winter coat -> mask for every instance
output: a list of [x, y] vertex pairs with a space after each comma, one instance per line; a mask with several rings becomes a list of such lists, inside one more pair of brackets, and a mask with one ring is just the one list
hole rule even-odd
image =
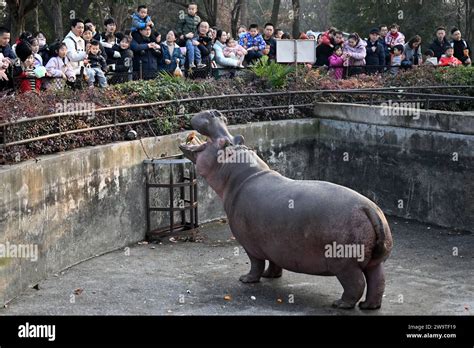
[[382, 45], [384, 49], [385, 63], [384, 65], [389, 65], [390, 61], [390, 54], [389, 47], [386, 42], [385, 39], [385, 38], [380, 37], [378, 40], [381, 45]]
[[113, 64], [114, 59], [116, 59], [114, 56], [114, 47], [115, 45], [119, 45], [124, 36], [122, 33], [115, 33], [113, 42], [109, 43], [107, 39], [105, 31], [100, 37], [101, 51], [103, 52], [103, 56], [107, 59], [107, 64]]
[[[366, 43], [367, 44], [366, 49], [366, 65], [369, 66], [384, 66], [385, 64], [386, 57], [385, 56], [385, 49], [379, 41], [372, 43], [371, 40], [367, 40]], [[373, 51], [373, 47], [375, 47], [375, 52]]]
[[9, 58], [12, 60], [16, 59], [17, 58], [16, 55], [13, 50], [9, 44], [5, 45], [7, 46], [0, 46], [0, 53], [2, 53], [5, 58]]
[[[465, 65], [465, 61], [472, 56], [472, 52], [470, 47], [468, 43], [463, 39], [460, 40], [456, 41], [455, 40], [451, 41], [451, 45], [454, 49], [454, 57], [455, 57], [460, 60]], [[464, 52], [465, 49], [468, 49], [468, 55], [465, 55]]]
[[257, 46], [259, 51], [263, 51], [266, 47], [266, 43], [263, 38], [261, 34], [256, 35], [258, 36], [252, 37], [250, 33], [248, 32], [240, 38], [239, 43], [242, 46], [246, 49], [248, 49], [252, 47]]
[[[170, 51], [169, 47], [166, 42], [161, 44], [162, 57], [159, 63], [159, 70], [170, 72], [175, 71], [177, 67], [176, 60], [179, 60], [179, 66], [184, 66], [185, 60], [182, 54], [180, 47], [176, 44], [172, 44], [172, 54]], [[170, 60], [171, 62], [168, 66], [165, 62], [165, 60]]]
[[422, 52], [421, 45], [416, 48], [411, 48], [408, 43], [404, 46], [404, 50], [405, 60], [409, 61], [413, 64], [415, 64], [415, 57], [417, 60], [417, 64], [420, 65], [422, 64]]
[[462, 65], [462, 63], [460, 60], [453, 56], [449, 57], [441, 57], [440, 61], [439, 62], [439, 66], [441, 66]]
[[329, 59], [330, 73], [334, 78], [339, 80], [343, 78], [343, 67], [344, 59], [341, 57], [334, 54], [329, 57]]
[[200, 44], [201, 45], [197, 46], [201, 53], [202, 59], [203, 61], [207, 59], [207, 57], [209, 57], [212, 50], [212, 39], [206, 35], [202, 36], [198, 35], [200, 34], [195, 34], [196, 39]]
[[22, 63], [20, 67], [15, 67], [13, 74], [14, 78], [18, 79], [19, 83], [19, 87], [20, 93], [24, 93], [32, 91], [38, 93], [40, 92], [41, 84], [41, 79], [37, 78], [34, 73], [33, 69], [25, 69]]
[[67, 51], [67, 56], [73, 68], [77, 71], [80, 67], [84, 66], [83, 61], [87, 56], [87, 54], [85, 51], [85, 41], [81, 37], [77, 37], [71, 30], [66, 36], [63, 41], [66, 44], [68, 52]]
[[131, 44], [131, 49], [134, 55], [133, 60], [133, 70], [139, 73], [140, 69], [140, 60], [142, 64], [142, 70], [147, 76], [152, 77], [157, 73], [158, 69], [158, 62], [161, 60], [162, 54], [161, 50], [158, 51], [152, 48], [147, 47], [149, 43], [155, 42], [154, 36], [146, 37], [139, 35], [134, 35], [134, 39]]
[[151, 17], [149, 16], [148, 16], [144, 19], [141, 18], [137, 12], [134, 12], [132, 16], [132, 26], [131, 31], [133, 32], [146, 28], [148, 22], [151, 21]]
[[[178, 36], [190, 34], [188, 33], [195, 33], [197, 29], [197, 26], [201, 21], [200, 17], [196, 15], [195, 16], [191, 16], [187, 13], [184, 17], [179, 19], [177, 27]], [[196, 37], [196, 33], [195, 36], [193, 37]]]
[[57, 57], [52, 57], [48, 62], [45, 67], [47, 71], [52, 77], [57, 78], [62, 78], [62, 73], [64, 73], [68, 79], [69, 78], [75, 77], [75, 73], [67, 57], [63, 58], [56, 56]]
[[91, 68], [98, 68], [105, 72], [107, 71], [107, 64], [105, 59], [100, 53], [96, 55], [89, 53], [88, 56], [89, 63]]
[[225, 48], [226, 50], [226, 45], [217, 40], [214, 44], [213, 46], [215, 54], [215, 58], [214, 59], [218, 67], [218, 68], [229, 67], [236, 67], [239, 65], [239, 61], [237, 59], [233, 59], [225, 56], [224, 53]]
[[442, 42], [439, 42], [439, 41], [436, 37], [428, 48], [433, 51], [435, 56], [438, 60], [438, 62], [442, 55], [444, 55], [447, 47], [450, 47], [450, 43], [444, 38]]
[[329, 66], [329, 57], [333, 54], [334, 50], [334, 48], [329, 46], [325, 44], [321, 44], [317, 46], [316, 51], [316, 61], [315, 65], [318, 66]]
[[110, 64], [116, 65], [115, 66], [113, 71], [116, 72], [124, 72], [122, 73], [134, 71], [133, 70], [133, 57], [134, 55], [131, 49], [123, 49], [118, 45], [114, 45], [113, 50], [114, 52], [118, 52], [120, 54], [120, 58], [114, 58], [112, 59]]
[[390, 32], [386, 34], [385, 41], [388, 47], [392, 48], [397, 45], [404, 45], [405, 43], [405, 36], [401, 32], [397, 32], [395, 35]]
[[365, 56], [366, 58], [366, 48], [367, 44], [364, 40], [360, 39], [358, 43], [357, 43], [355, 47], [351, 47], [348, 42], [345, 43], [343, 48], [343, 52], [351, 54], [351, 56], [349, 59], [349, 66], [362, 66], [366, 65]]
[[264, 40], [267, 46], [270, 46], [270, 50], [269, 51], [268, 56], [270, 60], [275, 60], [276, 58], [276, 41], [272, 36], [271, 38], [267, 40], [264, 37]]

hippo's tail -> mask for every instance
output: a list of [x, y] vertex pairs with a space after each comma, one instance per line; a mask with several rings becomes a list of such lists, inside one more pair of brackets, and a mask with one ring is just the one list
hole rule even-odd
[[390, 229], [387, 221], [382, 211], [377, 206], [373, 207], [368, 206], [363, 208], [363, 210], [369, 219], [374, 229], [376, 236], [376, 242], [374, 248], [372, 252], [372, 256], [369, 266], [375, 263], [379, 263], [385, 261], [390, 254], [392, 247], [393, 243]]

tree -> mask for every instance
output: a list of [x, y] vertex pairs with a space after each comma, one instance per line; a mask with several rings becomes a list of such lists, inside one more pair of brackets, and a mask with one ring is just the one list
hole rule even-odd
[[[422, 45], [429, 45], [433, 38], [436, 27], [443, 26], [450, 28], [461, 24], [461, 30], [465, 29], [465, 34], [468, 33], [467, 24], [472, 19], [472, 11], [469, 16], [467, 9], [473, 0], [450, 1], [442, 0], [420, 0], [416, 1], [394, 0], [375, 0], [370, 2], [366, 0], [332, 0], [330, 9], [332, 24], [342, 30], [350, 32], [357, 32], [363, 37], [367, 37], [370, 29], [381, 24], [389, 25], [393, 23], [397, 23], [401, 26], [401, 30], [407, 38], [407, 40], [417, 34], [421, 36], [423, 41]], [[461, 6], [461, 2], [464, 2], [464, 6]], [[462, 23], [460, 23], [460, 17], [462, 17]]]
[[62, 0], [51, 0], [47, 1], [43, 1], [41, 5], [42, 10], [48, 18], [52, 18], [53, 22], [53, 26], [54, 40], [61, 39], [64, 35], [63, 19], [62, 12]]
[[278, 25], [278, 18], [280, 10], [281, 2], [281, 0], [274, 0], [273, 3], [272, 14], [271, 18], [271, 22], [275, 27], [275, 29]]
[[292, 11], [293, 11], [291, 15], [293, 18], [289, 18], [293, 20], [292, 29], [293, 37], [295, 38], [299, 38], [300, 34], [300, 17], [301, 13], [300, 8], [301, 10], [300, 4], [300, 0], [292, 0]]
[[231, 32], [233, 37], [236, 37], [237, 35], [238, 28], [239, 22], [241, 15], [243, 0], [235, 0], [231, 11]]
[[36, 9], [41, 1], [42, 0], [6, 0], [9, 10], [11, 22], [11, 33], [13, 38], [17, 38], [21, 32], [25, 31], [26, 15]]

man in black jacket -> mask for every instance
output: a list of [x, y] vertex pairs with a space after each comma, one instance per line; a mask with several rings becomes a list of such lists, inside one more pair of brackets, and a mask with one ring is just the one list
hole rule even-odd
[[264, 27], [264, 31], [263, 38], [266, 44], [266, 47], [264, 51], [263, 49], [263, 54], [268, 56], [269, 60], [276, 60], [276, 41], [273, 35], [274, 35], [274, 25], [271, 23], [266, 23]]
[[443, 27], [438, 27], [436, 30], [436, 37], [432, 43], [429, 47], [429, 49], [433, 51], [435, 53], [435, 57], [439, 60], [446, 50], [446, 48], [450, 46], [450, 44], [446, 38], [446, 29]]
[[156, 38], [152, 34], [152, 29], [148, 26], [145, 28], [132, 33], [133, 40], [131, 44], [131, 49], [133, 52], [133, 70], [137, 77], [141, 77], [146, 80], [152, 79], [156, 77], [158, 73], [158, 63], [162, 57], [161, 46], [156, 42]]
[[5, 58], [9, 58], [12, 61], [16, 59], [16, 56], [9, 43], [10, 41], [10, 32], [7, 28], [1, 27], [0, 28], [0, 53], [2, 53]]
[[453, 28], [451, 31], [451, 39], [452, 37], [451, 45], [454, 49], [454, 56], [461, 61], [463, 65], [467, 66], [472, 64], [472, 52], [469, 45], [467, 41], [465, 41], [462, 37], [461, 31], [457, 28]]
[[[368, 74], [374, 74], [378, 72], [382, 72], [385, 65], [385, 51], [384, 47], [379, 41], [379, 32], [378, 28], [375, 28], [370, 31], [369, 38], [367, 41], [366, 52], [366, 66], [367, 66], [366, 70]], [[375, 67], [369, 67], [373, 65]]]

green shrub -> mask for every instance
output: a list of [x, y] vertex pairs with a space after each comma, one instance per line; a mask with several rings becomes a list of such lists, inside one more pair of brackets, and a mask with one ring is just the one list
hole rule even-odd
[[172, 76], [166, 73], [162, 73], [156, 79], [144, 81], [145, 80], [127, 82], [127, 83], [116, 85], [112, 87], [121, 93], [128, 96], [137, 102], [153, 102], [172, 99], [176, 99], [180, 97], [185, 97], [193, 92], [205, 92], [209, 85], [206, 81], [196, 81]]
[[268, 56], [263, 56], [250, 70], [259, 78], [264, 80], [268, 82], [272, 88], [280, 89], [286, 86], [288, 82], [288, 75], [295, 69], [289, 66], [277, 63], [273, 61], [269, 62]]
[[445, 67], [436, 69], [434, 73], [434, 78], [441, 83], [449, 85], [470, 85], [470, 86], [474, 85], [474, 67], [470, 66], [468, 67]]

